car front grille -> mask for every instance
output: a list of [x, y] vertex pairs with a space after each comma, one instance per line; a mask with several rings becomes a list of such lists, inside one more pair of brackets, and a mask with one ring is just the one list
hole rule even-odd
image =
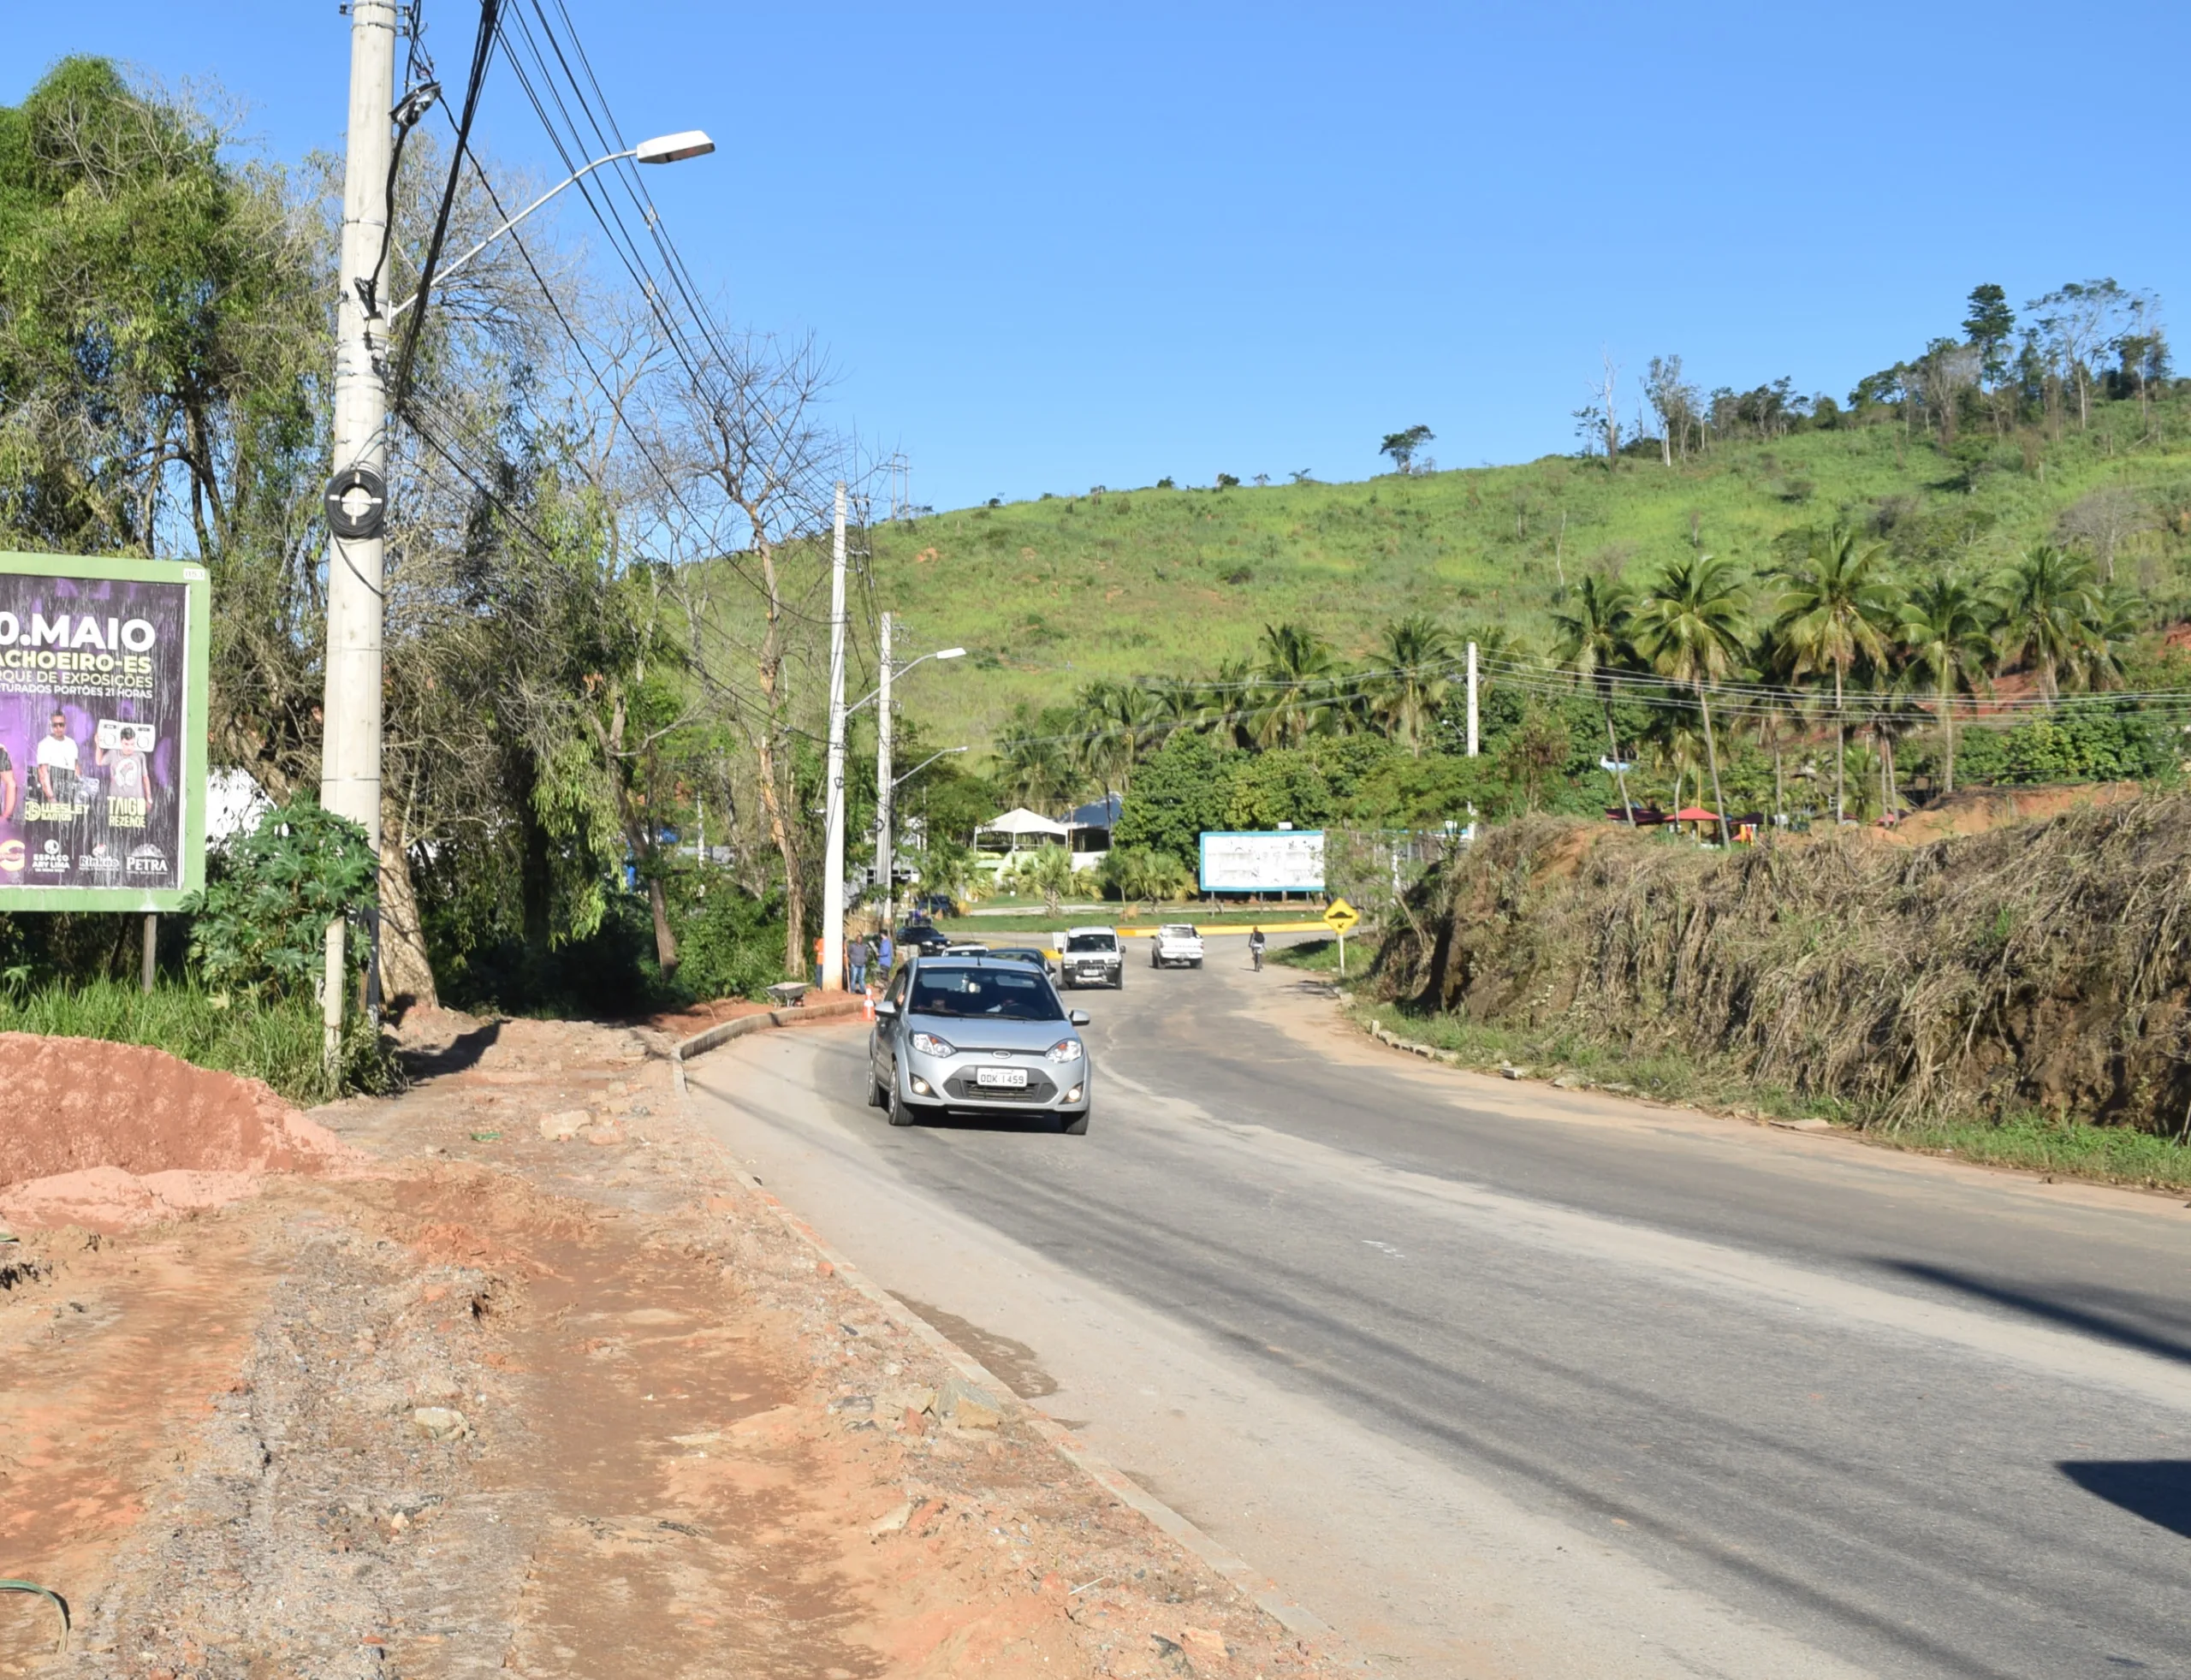
[[1041, 1073], [1030, 1069], [1026, 1088], [987, 1087], [977, 1085], [971, 1070], [953, 1076], [944, 1083], [947, 1096], [970, 1101], [1017, 1102], [1041, 1104], [1055, 1101], [1058, 1088]]

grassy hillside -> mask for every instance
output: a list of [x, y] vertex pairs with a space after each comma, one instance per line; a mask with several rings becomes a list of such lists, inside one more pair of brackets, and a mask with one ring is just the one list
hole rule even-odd
[[2054, 537], [2063, 514], [2097, 491], [2120, 486], [2135, 493], [2137, 514], [2117, 543], [2117, 573], [2141, 587], [2160, 618], [2181, 615], [2191, 548], [2191, 398], [2157, 404], [2150, 426], [2134, 402], [2096, 404], [2089, 432], [1967, 433], [1953, 453], [1892, 423], [1715, 445], [1711, 455], [1667, 469], [1654, 457], [1624, 456], [1612, 473], [1602, 461], [1554, 456], [1526, 464], [1339, 484], [1108, 491], [948, 513], [878, 528], [872, 541], [879, 604], [902, 615], [901, 648], [966, 644], [976, 657], [914, 680], [904, 700], [936, 739], [985, 743], [1016, 702], [1054, 703], [1090, 679], [1207, 675], [1222, 658], [1246, 655], [1263, 624], [1290, 618], [1314, 626], [1350, 657], [1366, 652], [1383, 621], [1428, 610], [1463, 630], [1497, 624], [1539, 645], [1561, 581], [1591, 569], [1641, 571], [1695, 546], [1762, 569], [1780, 532], [1844, 516], [1883, 537], [1909, 570], [1990, 571], [2028, 543]]

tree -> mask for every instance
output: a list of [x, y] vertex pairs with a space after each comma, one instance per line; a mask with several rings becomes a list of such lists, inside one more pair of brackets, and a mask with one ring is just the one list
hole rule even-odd
[[1368, 684], [1367, 704], [1372, 716], [1412, 756], [1419, 757], [1431, 721], [1450, 691], [1452, 649], [1449, 633], [1427, 614], [1416, 614], [1385, 625], [1374, 657], [1383, 668]]
[[1886, 550], [1882, 543], [1861, 542], [1855, 531], [1839, 523], [1808, 533], [1805, 555], [1789, 575], [1778, 601], [1774, 634], [1789, 650], [1793, 676], [1832, 672], [1836, 754], [1835, 814], [1837, 824], [1845, 819], [1845, 688], [1850, 668], [1859, 657], [1884, 662], [1888, 638], [1899, 618], [1897, 592], [1879, 573]]
[[1677, 453], [1686, 458], [1689, 431], [1699, 424], [1700, 396], [1695, 388], [1683, 381], [1682, 357], [1653, 357], [1648, 366], [1645, 383], [1647, 397], [1659, 423], [1663, 464], [1670, 467]]
[[1124, 806], [1112, 838], [1115, 847], [1148, 846], [1187, 862], [1198, 858], [1200, 834], [1224, 828], [1228, 766], [1234, 757], [1201, 734], [1177, 733], [1146, 761]]
[[1077, 886], [1077, 876], [1069, 851], [1062, 845], [1048, 844], [1019, 852], [1000, 878], [1000, 885], [1007, 890], [1041, 896], [1048, 916], [1057, 917], [1064, 897]]
[[1962, 393], [1977, 385], [1983, 365], [1982, 353], [1976, 348], [1945, 337], [1934, 340], [1913, 367], [1928, 414], [1939, 416], [1943, 446], [1951, 448], [1955, 442], [1959, 406]]
[[[1397, 472], [1404, 475], [1411, 472], [1413, 458], [1427, 444], [1434, 440], [1434, 434], [1428, 426], [1418, 424], [1404, 430], [1385, 436], [1378, 452], [1392, 459]], [[1296, 477], [1296, 482], [1307, 482], [1306, 470]]]
[[1749, 632], [1746, 591], [1732, 563], [1705, 554], [1673, 560], [1643, 591], [1635, 608], [1636, 645], [1661, 674], [1690, 687], [1699, 704], [1722, 845], [1729, 844], [1729, 831], [1709, 707], [1709, 691], [1739, 666]]
[[[1625, 762], [1613, 723], [1612, 674], [1636, 656], [1629, 637], [1633, 595], [1616, 580], [1594, 574], [1585, 576], [1566, 599], [1554, 608], [1552, 615], [1556, 637], [1555, 662], [1588, 680], [1596, 692], [1604, 719], [1611, 760], [1617, 767]], [[1635, 812], [1628, 791], [1624, 769], [1614, 771], [1629, 822], [1634, 824]]]
[[1337, 661], [1330, 644], [1308, 627], [1290, 621], [1266, 626], [1261, 639], [1261, 657], [1257, 674], [1264, 686], [1255, 695], [1254, 733], [1258, 745], [1297, 746], [1310, 734], [1327, 731], [1333, 719], [1328, 694]]
[[1992, 650], [1987, 632], [1986, 604], [1981, 596], [1962, 582], [1943, 575], [1920, 584], [1907, 598], [1899, 633], [1908, 660], [1929, 680], [1933, 694], [1942, 739], [1942, 792], [1951, 793], [1954, 791], [1954, 731], [1951, 704], [1956, 692], [1974, 693], [1984, 678]]
[[2007, 372], [2006, 347], [2015, 330], [2016, 318], [2002, 286], [1986, 282], [1971, 289], [1963, 325], [1968, 343], [1979, 353], [1981, 376], [1989, 383], [1998, 383]]
[[2080, 430], [2088, 429], [2090, 391], [2097, 353], [2116, 336], [2118, 324], [2129, 315], [2133, 296], [2111, 277], [2069, 283], [2025, 306], [2029, 311], [2045, 312], [2035, 318], [2043, 346], [2060, 377], [2074, 385], [2079, 397]]
[[1997, 581], [1996, 589], [2003, 656], [2033, 666], [2039, 677], [2042, 694], [2050, 703], [2059, 696], [2059, 671], [2076, 659], [2105, 618], [2105, 608], [2091, 566], [2081, 558], [2049, 543], [2031, 546]]
[[2103, 487], [2085, 496], [2057, 516], [2057, 532], [2067, 541], [2087, 549], [2099, 560], [2103, 583], [2114, 582], [2116, 552], [2125, 540], [2152, 527], [2152, 520], [2141, 500], [2134, 491], [2118, 485]]

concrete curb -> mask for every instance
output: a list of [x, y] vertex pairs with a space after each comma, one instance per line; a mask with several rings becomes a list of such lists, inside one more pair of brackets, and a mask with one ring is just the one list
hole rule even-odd
[[[918, 1315], [870, 1279], [726, 1153], [731, 1171], [743, 1187], [766, 1207], [834, 1273], [968, 1380], [1011, 1399], [1048, 1446], [1106, 1493], [1136, 1511], [1217, 1574], [1297, 1638], [1317, 1640], [1329, 1654], [1374, 1672], [1367, 1660], [1349, 1653], [1336, 1630], [1282, 1590], [1272, 1581], [1088, 1447]], [[729, 1026], [759, 1031], [773, 1017], [757, 1015], [710, 1029], [679, 1049], [708, 1038], [710, 1048], [745, 1033], [710, 1037]], [[688, 1099], [680, 1054], [673, 1060], [680, 1100]]]

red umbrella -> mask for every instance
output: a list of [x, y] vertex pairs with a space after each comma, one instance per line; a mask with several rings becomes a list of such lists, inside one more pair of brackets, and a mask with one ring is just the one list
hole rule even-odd
[[1719, 820], [1717, 814], [1696, 806], [1691, 806], [1678, 811], [1673, 820], [1680, 822], [1715, 822]]

